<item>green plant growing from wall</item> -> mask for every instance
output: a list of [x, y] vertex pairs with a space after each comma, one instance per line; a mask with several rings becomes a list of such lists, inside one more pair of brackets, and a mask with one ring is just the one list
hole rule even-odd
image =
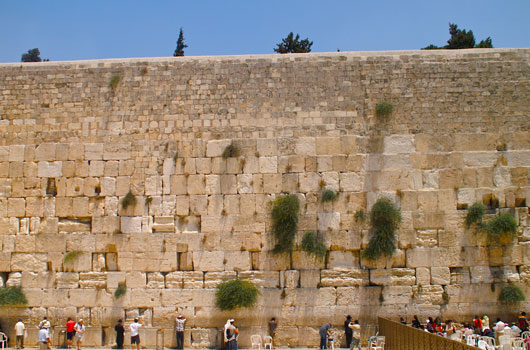
[[240, 153], [240, 150], [238, 146], [232, 142], [232, 143], [225, 147], [224, 152], [223, 150], [222, 157], [225, 159], [235, 157], [239, 157]]
[[387, 198], [380, 198], [374, 205], [370, 213], [371, 230], [372, 234], [368, 246], [363, 252], [363, 256], [370, 260], [374, 260], [383, 255], [391, 256], [394, 252], [396, 248], [396, 232], [401, 222], [401, 214], [399, 210], [391, 200]]
[[257, 287], [252, 282], [245, 280], [241, 280], [237, 280], [225, 281], [217, 286], [216, 297], [215, 303], [216, 307], [223, 311], [229, 310], [233, 310], [239, 307], [249, 308], [254, 306], [260, 293]]
[[494, 217], [483, 224], [482, 230], [488, 235], [489, 241], [494, 243], [498, 243], [504, 238], [505, 238], [511, 241], [517, 234], [517, 229], [518, 227], [516, 219], [509, 213], [505, 213]]
[[273, 249], [273, 253], [283, 253], [292, 251], [297, 230], [298, 220], [298, 214], [300, 207], [299, 199], [296, 195], [293, 194], [289, 195], [281, 196], [275, 199], [271, 213], [272, 219], [272, 229], [276, 242], [275, 246]]
[[322, 202], [327, 202], [334, 201], [337, 199], [338, 195], [338, 193], [330, 189], [326, 189], [322, 192], [321, 201]]
[[364, 210], [360, 209], [354, 213], [354, 220], [359, 223], [364, 223], [366, 216]]
[[486, 207], [481, 203], [476, 202], [470, 207], [468, 209], [465, 222], [467, 228], [469, 228], [474, 225], [476, 225], [480, 227], [482, 223], [482, 219], [485, 214], [486, 210]]
[[442, 295], [442, 299], [444, 304], [448, 304], [450, 300], [450, 298], [447, 292], [445, 291], [443, 291]]
[[153, 199], [151, 196], [147, 196], [145, 199], [145, 205], [148, 206], [152, 203]]
[[27, 305], [27, 300], [20, 286], [16, 286], [12, 287], [0, 287], [0, 305], [5, 306]]
[[526, 300], [525, 296], [521, 289], [517, 285], [510, 283], [502, 289], [499, 295], [499, 301], [512, 304], [524, 301]]
[[393, 105], [388, 102], [384, 101], [379, 103], [378, 103], [375, 110], [376, 114], [377, 117], [383, 120], [385, 120], [389, 118], [393, 111]]
[[122, 207], [124, 210], [128, 208], [130, 205], [135, 206], [137, 202], [137, 200], [135, 196], [133, 195], [131, 191], [130, 190], [122, 200], [121, 203]]
[[323, 237], [319, 234], [313, 231], [309, 231], [304, 234], [301, 245], [302, 250], [316, 259], [321, 260], [325, 258], [327, 250]]
[[127, 289], [125, 284], [121, 283], [120, 283], [114, 293], [114, 297], [115, 299], [119, 299], [121, 297], [126, 294]]
[[66, 254], [63, 259], [64, 264], [70, 264], [74, 262], [81, 254], [81, 251], [77, 250], [73, 250], [75, 251], [71, 251]]
[[109, 88], [114, 92], [116, 89], [121, 80], [121, 76], [117, 74], [112, 76], [109, 82]]

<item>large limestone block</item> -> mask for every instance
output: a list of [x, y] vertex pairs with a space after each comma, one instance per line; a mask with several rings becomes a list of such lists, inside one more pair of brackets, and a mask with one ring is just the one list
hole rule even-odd
[[26, 207], [26, 202], [24, 198], [9, 198], [8, 200], [7, 211], [7, 215], [11, 217], [24, 217], [26, 214], [25, 205]]
[[420, 267], [416, 268], [416, 284], [421, 285], [426, 285], [430, 284], [431, 279], [430, 270], [429, 268], [423, 267]]
[[87, 288], [83, 289], [68, 289], [68, 304], [72, 306], [79, 307], [93, 307], [97, 302], [97, 289], [92, 289]]
[[245, 271], [250, 270], [251, 267], [250, 252], [246, 251], [228, 251], [224, 253], [224, 261], [227, 261], [224, 265], [225, 270], [230, 271]]
[[221, 283], [224, 281], [231, 280], [235, 280], [238, 276], [236, 272], [234, 271], [225, 271], [221, 272], [208, 272], [204, 274], [204, 288], [208, 288], [210, 289], [215, 288]]
[[300, 286], [300, 272], [297, 270], [288, 270], [286, 271], [280, 271], [280, 279], [281, 287], [284, 288], [299, 288]]
[[66, 236], [58, 234], [60, 235], [40, 234], [35, 241], [35, 251], [44, 253], [49, 252], [64, 252], [66, 249]]
[[338, 287], [365, 286], [369, 284], [369, 270], [359, 269], [360, 268], [348, 269], [342, 269], [337, 268], [333, 269], [325, 269], [321, 270], [321, 282], [320, 280], [321, 286]]
[[391, 269], [378, 269], [370, 270], [370, 281], [372, 284], [385, 286], [400, 285], [414, 285], [416, 282], [415, 273], [416, 273], [415, 269], [401, 268], [393, 268]]
[[491, 268], [488, 266], [471, 266], [470, 269], [471, 279], [471, 283], [491, 283], [493, 282], [493, 278]]
[[106, 273], [102, 272], [81, 272], [79, 275], [79, 284], [80, 288], [91, 288], [102, 289], [106, 288], [106, 283], [107, 279], [106, 277]]
[[11, 162], [20, 161], [24, 161], [25, 149], [26, 145], [10, 145], [9, 148], [9, 155], [8, 160]]
[[431, 267], [430, 271], [431, 273], [431, 283], [429, 284], [436, 285], [445, 285], [450, 284], [451, 279], [451, 275], [450, 270], [448, 267]]
[[340, 229], [340, 213], [338, 212], [321, 212], [319, 213], [318, 214], [318, 230], [322, 232], [332, 231], [336, 231]]
[[315, 288], [319, 287], [321, 282], [320, 279], [320, 271], [318, 270], [301, 270], [300, 273], [300, 284], [301, 288]]
[[106, 274], [107, 281], [106, 282], [107, 288], [114, 289], [119, 288], [117, 287], [121, 284], [125, 284], [126, 282], [126, 273], [121, 271], [108, 271]]
[[47, 254], [31, 253], [12, 253], [11, 256], [11, 264], [10, 271], [30, 271], [37, 272], [46, 271], [47, 265]]
[[202, 271], [224, 271], [224, 263], [225, 255], [223, 251], [197, 251], [193, 253], [193, 261], [195, 269]]
[[317, 259], [313, 257], [302, 251], [293, 251], [291, 261], [292, 259], [292, 267], [295, 269], [319, 269], [324, 268], [325, 264], [324, 260]]
[[142, 218], [140, 217], [121, 217], [121, 232], [126, 233], [141, 233], [142, 231]]
[[101, 160], [103, 157], [104, 144], [102, 143], [88, 143], [84, 145], [84, 159], [89, 160]]
[[135, 271], [130, 271], [125, 274], [125, 281], [128, 288], [144, 288], [146, 287], [147, 279], [147, 275], [145, 272]]
[[363, 180], [361, 176], [357, 173], [353, 172], [342, 173], [342, 171], [339, 175], [340, 179], [340, 190], [342, 191], [346, 191], [357, 192], [362, 191], [363, 185]]
[[301, 193], [316, 192], [320, 190], [320, 177], [318, 173], [310, 172], [306, 172], [299, 175], [299, 190]]
[[55, 275], [55, 280], [56, 288], [63, 289], [74, 289], [79, 288], [79, 274], [76, 272], [57, 272]]
[[104, 143], [103, 158], [105, 160], [125, 160], [131, 158], [131, 143], [129, 142], [116, 143], [114, 142]]
[[232, 144], [232, 140], [226, 139], [228, 140], [211, 140], [207, 142], [206, 149], [206, 156], [209, 157], [221, 157], [226, 147]]
[[253, 283], [257, 286], [261, 288], [278, 288], [280, 285], [280, 272], [276, 271], [242, 271], [238, 273], [238, 278], [248, 280]]
[[343, 305], [347, 306], [358, 305], [379, 306], [380, 300], [380, 296], [382, 291], [382, 287], [370, 286], [362, 287], [354, 286], [349, 287], [337, 287], [337, 305]]
[[272, 156], [274, 157], [259, 157], [258, 163], [259, 169], [259, 173], [266, 174], [276, 174], [278, 170], [278, 161], [276, 156]]
[[389, 136], [384, 136], [384, 153], [388, 154], [389, 153], [414, 153], [415, 151], [414, 135], [393, 135]]
[[358, 254], [354, 254], [354, 252], [350, 251], [329, 251], [328, 262], [327, 267], [331, 269], [338, 268], [342, 269], [359, 268], [359, 259]]
[[62, 162], [60, 161], [50, 162], [44, 161], [42, 161], [38, 163], [38, 176], [41, 177], [58, 177], [62, 176]]
[[35, 150], [35, 160], [42, 161], [52, 161], [56, 160], [56, 144], [54, 143], [43, 143], [38, 146]]
[[409, 304], [411, 299], [413, 295], [413, 291], [411, 286], [385, 286], [382, 291], [383, 305], [392, 304]]
[[131, 295], [130, 296], [131, 300], [130, 301], [132, 305], [139, 307], [146, 308], [158, 306], [161, 296], [161, 290], [159, 289], [131, 288], [133, 289], [129, 289]]

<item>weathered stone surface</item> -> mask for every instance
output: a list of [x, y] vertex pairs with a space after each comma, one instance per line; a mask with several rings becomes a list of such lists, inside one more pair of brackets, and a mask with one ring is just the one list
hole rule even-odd
[[376, 285], [388, 286], [391, 285], [413, 285], [417, 282], [415, 277], [416, 271], [415, 269], [399, 268], [394, 268], [392, 269], [378, 269], [370, 270], [370, 282]]
[[369, 271], [361, 269], [335, 269], [331, 270], [321, 270], [321, 280], [320, 282], [322, 286], [344, 287], [357, 286], [364, 286], [369, 284]]

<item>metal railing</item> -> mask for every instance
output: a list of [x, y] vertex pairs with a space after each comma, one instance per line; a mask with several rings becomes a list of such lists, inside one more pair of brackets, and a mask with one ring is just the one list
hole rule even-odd
[[476, 350], [475, 347], [467, 345], [464, 343], [446, 338], [418, 329], [383, 318], [379, 317], [378, 320], [379, 335], [385, 336], [385, 349], [392, 350], [471, 350]]

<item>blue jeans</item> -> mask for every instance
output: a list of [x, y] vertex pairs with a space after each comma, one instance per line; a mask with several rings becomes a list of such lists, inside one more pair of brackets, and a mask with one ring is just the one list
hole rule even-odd
[[321, 336], [320, 339], [320, 349], [327, 349], [327, 335], [325, 336]]
[[231, 350], [237, 350], [238, 348], [237, 340], [235, 339], [234, 339], [228, 342], [228, 349]]

